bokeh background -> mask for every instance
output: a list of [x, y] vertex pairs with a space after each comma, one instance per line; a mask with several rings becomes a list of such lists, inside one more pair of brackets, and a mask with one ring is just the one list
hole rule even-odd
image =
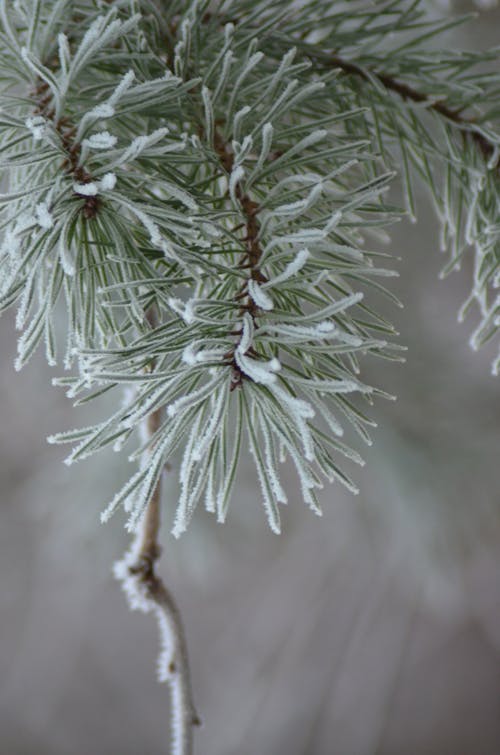
[[[398, 396], [398, 402], [380, 402], [375, 409], [379, 425], [364, 469], [355, 471], [362, 492], [356, 499], [335, 485], [322, 491], [323, 519], [317, 519], [291, 497], [280, 538], [269, 532], [250, 465], [244, 467], [227, 525], [221, 526], [201, 510], [180, 543], [168, 535], [176, 489], [171, 481], [166, 484], [163, 575], [178, 599], [186, 625], [195, 695], [205, 725], [196, 733], [196, 755], [498, 755], [500, 751], [500, 408], [497, 382], [489, 373], [490, 351], [473, 354], [466, 343], [474, 322], [457, 325], [456, 313], [468, 290], [468, 271], [439, 282], [440, 259], [433, 211], [421, 196], [419, 225], [401, 224], [394, 229], [393, 251], [402, 258], [394, 288], [407, 307], [389, 312], [409, 350], [406, 366], [373, 362], [367, 366], [367, 376]], [[89, 422], [88, 412], [99, 414], [99, 407], [73, 410], [61, 389], [50, 388], [51, 373], [38, 355], [20, 375], [12, 369], [16, 343], [12, 316], [0, 320], [0, 669], [0, 755], [160, 755], [168, 752], [168, 692], [155, 682], [156, 628], [152, 618], [130, 613], [110, 568], [128, 545], [119, 515], [107, 526], [99, 526], [99, 511], [128, 472], [126, 461], [112, 454], [68, 468], [61, 464], [65, 449], [46, 445], [46, 434]], [[500, 42], [500, 11], [488, 9], [469, 30], [456, 33], [450, 43], [477, 47]]]

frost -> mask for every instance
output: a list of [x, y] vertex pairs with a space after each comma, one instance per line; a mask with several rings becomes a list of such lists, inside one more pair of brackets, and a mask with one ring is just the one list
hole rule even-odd
[[167, 413], [169, 417], [173, 417], [179, 413], [182, 410], [199, 403], [210, 396], [215, 387], [220, 383], [222, 378], [219, 372], [214, 379], [208, 382], [201, 388], [192, 392], [186, 396], [182, 396], [172, 403], [167, 406]]
[[42, 116], [34, 116], [26, 119], [25, 123], [26, 127], [30, 130], [33, 137], [34, 141], [40, 141], [43, 137], [45, 133], [46, 127], [46, 119]]
[[204, 85], [201, 93], [204, 106], [205, 120], [205, 137], [208, 143], [212, 143], [214, 135], [214, 114], [210, 90]]
[[53, 227], [54, 223], [47, 204], [46, 202], [41, 202], [36, 207], [36, 212], [38, 223], [43, 229], [49, 229]]
[[256, 305], [262, 309], [269, 311], [273, 309], [274, 305], [272, 300], [269, 295], [264, 292], [257, 282], [253, 280], [248, 280], [248, 291], [250, 296]]
[[239, 368], [249, 377], [256, 382], [261, 384], [270, 385], [276, 382], [276, 374], [281, 368], [280, 360], [274, 359], [267, 361], [258, 361], [246, 356], [242, 352], [240, 346], [235, 351], [235, 360]]
[[77, 194], [84, 196], [96, 196], [98, 193], [98, 185], [94, 182], [89, 182], [87, 183], [73, 183], [73, 191]]
[[[351, 41], [352, 61], [365, 59], [367, 76], [338, 79], [339, 71], [311, 63], [329, 52], [310, 46], [313, 34], [296, 2], [293, 17], [262, 2], [247, 12], [225, 13], [230, 3], [175, 3], [176, 49], [154, 54], [157, 26], [127, 18], [140, 3], [91, 3], [81, 25], [66, 15], [66, 0], [55, 0], [60, 16], [51, 39], [46, 10], [29, 15], [30, 3], [18, 1], [9, 25], [7, 0], [0, 0], [0, 11], [11, 69], [37, 91], [17, 95], [16, 81], [5, 80], [3, 149], [11, 193], [1, 195], [0, 297], [3, 308], [15, 303], [21, 336], [16, 364], [19, 369], [45, 340], [48, 361], [55, 359], [54, 313], [68, 309], [67, 368], [74, 357], [76, 377], [60, 383], [78, 403], [117, 387], [132, 385], [134, 392], [110, 419], [66, 440], [76, 445], [69, 462], [137, 439], [125, 453], [139, 469], [113, 500], [103, 519], [119, 506], [129, 512], [128, 528], [137, 531], [165, 464], [177, 454], [180, 459], [180, 494], [174, 534], [184, 531], [200, 497], [222, 522], [226, 515], [242, 446], [253, 454], [271, 527], [279, 532], [279, 505], [287, 500], [279, 464], [285, 457], [296, 467], [304, 500], [319, 514], [315, 493], [324, 479], [346, 482], [336, 464], [338, 455], [360, 461], [339, 439], [347, 419], [364, 439], [369, 422], [356, 406], [384, 394], [357, 380], [365, 354], [398, 359], [399, 352], [373, 335], [391, 328], [372, 308], [379, 292], [378, 245], [392, 216], [392, 205], [379, 200], [389, 174], [380, 175], [378, 154], [400, 160], [407, 144], [408, 168], [428, 183], [443, 222], [443, 244], [452, 247], [447, 271], [469, 259], [464, 236], [476, 247], [473, 288], [464, 310], [480, 311], [471, 342], [474, 348], [491, 338], [500, 321], [493, 285], [500, 283], [495, 257], [500, 236], [499, 199], [494, 173], [500, 154], [500, 137], [480, 105], [486, 79], [469, 72], [470, 57], [440, 59], [438, 98], [425, 53], [415, 49], [413, 78], [432, 93], [417, 106], [392, 92], [385, 99], [382, 71], [367, 64], [386, 39], [375, 9], [329, 15], [317, 44], [333, 39], [338, 23]], [[431, 160], [420, 117], [440, 117], [434, 103], [451, 98], [479, 117], [471, 124], [448, 121], [437, 134]], [[365, 118], [377, 126], [376, 155], [366, 138]], [[390, 73], [405, 80], [400, 46]], [[411, 32], [411, 12], [402, 14], [398, 34]], [[377, 97], [364, 101], [358, 93], [375, 82]], [[354, 288], [372, 292], [366, 307]], [[155, 310], [155, 327], [149, 327], [144, 312]], [[316, 1], [313, 16], [320, 22], [322, 4]], [[159, 425], [144, 421], [158, 411]], [[444, 190], [434, 182], [443, 171]], [[107, 202], [87, 202], [100, 194]], [[170, 653], [166, 634], [164, 661]], [[489, 145], [477, 155], [474, 146]]]
[[273, 456], [273, 446], [271, 437], [268, 429], [264, 422], [261, 422], [261, 428], [264, 439], [264, 456], [266, 469], [273, 493], [277, 501], [286, 504], [287, 502], [287, 496], [283, 489], [277, 472], [275, 466], [275, 462]]
[[117, 179], [115, 174], [111, 172], [107, 172], [103, 177], [99, 183], [100, 190], [104, 191], [113, 190], [115, 187]]
[[314, 408], [307, 402], [302, 399], [294, 397], [278, 385], [274, 385], [272, 390], [278, 400], [289, 409], [291, 418], [295, 423], [300, 435], [304, 450], [305, 458], [309, 461], [313, 461], [315, 457], [314, 446], [310, 430], [306, 422], [307, 419], [312, 419], [315, 415]]
[[115, 110], [113, 106], [108, 102], [106, 103], [98, 104], [90, 111], [86, 115], [93, 118], [100, 118], [104, 119], [107, 118], [111, 118], [115, 114]]
[[[332, 322], [324, 320], [312, 326], [267, 323], [261, 327], [261, 331], [273, 332], [293, 341], [321, 340], [329, 338], [335, 338], [345, 342], [346, 336], [340, 333]], [[351, 340], [355, 340], [357, 345], [361, 345], [361, 339], [356, 339], [353, 336]]]
[[69, 254], [69, 249], [67, 248], [67, 244], [64, 233], [62, 233], [59, 239], [58, 248], [58, 254], [63, 270], [65, 274], [71, 277], [75, 274], [75, 268], [74, 263]]
[[258, 159], [249, 176], [247, 182], [247, 186], [251, 187], [259, 176], [265, 166], [269, 156], [272, 145], [274, 130], [272, 125], [270, 122], [266, 122], [262, 127], [262, 142]]
[[195, 314], [196, 300], [191, 299], [186, 302], [184, 302], [178, 298], [170, 297], [168, 301], [169, 306], [178, 314], [182, 317], [186, 324], [191, 324], [195, 318]]
[[242, 330], [242, 334], [239, 342], [238, 349], [239, 353], [243, 355], [246, 353], [251, 346], [253, 342], [254, 328], [253, 318], [248, 313], [244, 313], [243, 317]]
[[197, 343], [191, 343], [183, 350], [182, 357], [183, 362], [191, 366], [220, 359], [225, 353], [225, 348], [209, 348], [201, 350], [197, 349]]
[[133, 70], [129, 70], [124, 76], [111, 95], [108, 99], [108, 104], [113, 107], [116, 105], [133, 83], [135, 78], [135, 74]]
[[117, 137], [109, 133], [109, 131], [103, 131], [98, 133], [94, 134], [87, 138], [83, 140], [82, 145], [87, 145], [90, 149], [103, 150], [111, 148], [115, 145], [117, 141]]
[[[247, 104], [237, 112], [234, 117], [233, 122], [233, 143], [239, 144], [239, 136], [242, 123], [246, 116], [250, 113], [251, 109]], [[248, 146], [248, 138], [251, 142], [251, 137], [246, 137]]]
[[198, 437], [193, 447], [192, 454], [193, 461], [200, 461], [207, 450], [214, 436], [220, 427], [221, 418], [225, 407], [225, 403], [227, 398], [225, 390], [219, 390], [219, 394], [213, 403], [210, 419], [204, 429], [202, 435]]
[[264, 284], [263, 287], [270, 287], [276, 285], [285, 281], [297, 274], [305, 265], [310, 256], [310, 253], [308, 249], [304, 248], [298, 252], [294, 260], [289, 263], [288, 264], [283, 272]]
[[135, 159], [145, 150], [149, 147], [155, 144], [162, 139], [168, 134], [168, 128], [162, 127], [147, 135], [142, 135], [135, 137], [128, 147], [123, 153], [120, 158], [119, 163], [122, 164]]
[[253, 147], [253, 141], [252, 136], [248, 135], [244, 137], [242, 144], [237, 141], [233, 140], [232, 146], [235, 157], [235, 163], [239, 164], [243, 162], [251, 151]]
[[237, 193], [237, 186], [245, 175], [245, 171], [242, 166], [235, 166], [232, 171], [229, 181], [229, 189], [230, 195], [234, 203], [237, 204], [238, 200]]
[[313, 187], [308, 196], [304, 199], [291, 203], [286, 204], [273, 208], [272, 213], [277, 216], [284, 216], [286, 217], [291, 216], [295, 217], [312, 207], [322, 194], [323, 190], [322, 182]]

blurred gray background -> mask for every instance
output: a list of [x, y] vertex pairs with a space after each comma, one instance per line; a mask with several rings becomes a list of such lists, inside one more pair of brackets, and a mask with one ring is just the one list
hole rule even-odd
[[[356, 499], [335, 485], [323, 491], [324, 519], [318, 519], [291, 497], [281, 538], [269, 533], [250, 466], [244, 470], [227, 524], [222, 527], [200, 509], [186, 535], [177, 543], [168, 533], [173, 511], [174, 483], [167, 483], [162, 573], [177, 597], [186, 624], [196, 702], [205, 724], [196, 734], [196, 755], [496, 755], [500, 752], [500, 579], [499, 420], [498, 381], [490, 376], [491, 352], [472, 353], [466, 343], [474, 323], [456, 324], [456, 313], [469, 288], [468, 271], [438, 282], [441, 259], [432, 211], [421, 197], [419, 225], [402, 224], [394, 229], [393, 251], [402, 257], [394, 287], [407, 308], [389, 312], [409, 350], [406, 365], [371, 362], [367, 376], [398, 396], [397, 403], [379, 402], [375, 411], [380, 424], [364, 470], [354, 470], [362, 491]], [[7, 755], [159, 755], [168, 752], [168, 691], [155, 682], [156, 630], [153, 618], [130, 613], [110, 568], [128, 545], [120, 516], [100, 527], [98, 512], [129, 471], [125, 460], [113, 454], [68, 468], [61, 464], [66, 449], [45, 444], [46, 434], [89, 422], [87, 409], [73, 410], [61, 390], [50, 387], [51, 373], [38, 355], [20, 375], [13, 372], [15, 341], [13, 316], [0, 320], [0, 404], [0, 754]], [[488, 11], [458, 43], [473, 46], [499, 43], [500, 12]]]

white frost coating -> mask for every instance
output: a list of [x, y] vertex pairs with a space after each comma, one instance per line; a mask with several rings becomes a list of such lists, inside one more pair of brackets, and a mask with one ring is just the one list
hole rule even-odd
[[173, 297], [169, 297], [167, 301], [170, 308], [178, 314], [184, 319], [185, 303], [181, 299]]
[[313, 187], [306, 198], [290, 203], [278, 206], [272, 210], [272, 214], [278, 216], [296, 216], [308, 210], [317, 200], [321, 195], [323, 191], [322, 182]]
[[135, 74], [133, 70], [129, 70], [124, 76], [111, 95], [108, 99], [108, 104], [111, 106], [115, 106], [116, 104], [130, 87], [135, 79]]
[[73, 183], [73, 191], [78, 194], [84, 196], [96, 196], [98, 193], [98, 185], [94, 182], [84, 183], [86, 184], [78, 183]]
[[319, 391], [326, 394], [347, 393], [357, 392], [365, 394], [373, 393], [373, 389], [369, 386], [365, 385], [354, 380], [331, 379], [307, 378], [298, 377], [297, 375], [292, 374], [289, 379], [293, 382], [313, 390]]
[[59, 59], [63, 76], [67, 78], [71, 57], [70, 50], [68, 40], [66, 35], [61, 32], [58, 36], [58, 47]]
[[162, 127], [147, 135], [142, 135], [134, 138], [130, 144], [122, 154], [119, 159], [118, 163], [122, 164], [135, 159], [146, 149], [160, 141], [163, 137], [167, 135], [169, 131], [167, 127]]
[[354, 347], [359, 347], [363, 345], [363, 340], [361, 337], [346, 333], [341, 331], [337, 331], [336, 337], [341, 341]]
[[36, 207], [36, 214], [38, 223], [42, 228], [47, 230], [53, 227], [54, 223], [51, 215], [49, 211], [48, 204], [45, 202], [40, 202]]
[[225, 348], [214, 348], [210, 349], [196, 350], [197, 342], [193, 342], [186, 347], [183, 352], [182, 357], [183, 362], [191, 366], [202, 363], [216, 360], [222, 357], [225, 352]]
[[68, 250], [64, 231], [59, 237], [58, 248], [58, 256], [62, 267], [65, 274], [70, 277], [74, 276], [75, 272], [75, 268], [73, 260], [70, 258], [69, 249]]
[[167, 415], [170, 417], [174, 417], [182, 410], [199, 403], [209, 396], [215, 388], [221, 381], [223, 377], [219, 374], [214, 379], [208, 382], [202, 387], [185, 396], [183, 396], [167, 406]]
[[215, 485], [214, 476], [214, 466], [210, 464], [208, 472], [208, 478], [206, 487], [205, 492], [205, 508], [207, 512], [211, 513], [215, 513], [216, 507]]
[[182, 361], [191, 366], [192, 366], [202, 361], [200, 357], [200, 352], [195, 351], [195, 344], [189, 344], [184, 350], [182, 356]]
[[171, 257], [176, 258], [175, 255], [168, 246], [166, 240], [163, 238], [157, 225], [149, 216], [134, 204], [125, 201], [121, 198], [122, 203], [138, 218], [150, 235], [150, 240], [153, 245], [163, 251], [166, 257]]
[[224, 90], [226, 86], [231, 66], [234, 60], [234, 55], [232, 50], [228, 50], [225, 54], [223, 60], [220, 74], [218, 78], [217, 84], [214, 90], [212, 99], [215, 103], [217, 101], [220, 95]]
[[[292, 154], [301, 153], [308, 148], [316, 144], [324, 139], [328, 135], [328, 131], [325, 129], [318, 129], [302, 139], [300, 141], [293, 145], [293, 147], [288, 150], [286, 154], [289, 158]], [[317, 87], [317, 83], [316, 85], [311, 85]]]
[[112, 148], [117, 143], [117, 137], [108, 131], [104, 131], [93, 134], [82, 141], [82, 146], [87, 146], [92, 149], [101, 150]]
[[19, 306], [17, 311], [15, 324], [16, 330], [21, 330], [24, 328], [27, 316], [31, 301], [31, 294], [33, 286], [33, 279], [35, 275], [35, 269], [32, 269], [26, 281], [25, 287], [19, 301]]
[[121, 561], [114, 562], [113, 570], [114, 576], [120, 583], [131, 610], [154, 614], [157, 620], [160, 642], [160, 651], [157, 663], [158, 681], [170, 685], [171, 709], [172, 755], [181, 755], [185, 752], [186, 722], [187, 717], [191, 716], [188, 684], [186, 672], [180, 674], [178, 666], [184, 662], [176, 615], [175, 607], [166, 605], [149, 597], [147, 584], [130, 569], [139, 562], [141, 538], [138, 534], [129, 550]]
[[249, 313], [245, 312], [243, 316], [242, 330], [242, 334], [237, 348], [240, 354], [244, 355], [251, 346], [253, 342], [254, 329], [254, 325], [253, 320]]
[[269, 431], [264, 421], [262, 421], [260, 425], [264, 439], [264, 454], [266, 469], [270, 484], [277, 501], [284, 504], [288, 502], [287, 496], [281, 484], [275, 465], [272, 449], [272, 445]]
[[210, 90], [204, 85], [201, 93], [204, 106], [205, 120], [206, 139], [208, 143], [212, 143], [214, 134], [214, 115]]
[[179, 480], [181, 487], [181, 491], [178, 502], [174, 523], [174, 527], [171, 531], [174, 537], [178, 538], [187, 528], [189, 521], [194, 510], [194, 502], [198, 498], [200, 490], [203, 484], [204, 475], [201, 471], [204, 467], [198, 467], [199, 471], [196, 476], [197, 478], [194, 484], [194, 488], [191, 482], [193, 469], [196, 464], [196, 460], [193, 455], [193, 451], [194, 445], [200, 433], [202, 413], [199, 413], [186, 442], [183, 456], [179, 472]]
[[248, 280], [248, 291], [250, 296], [256, 305], [262, 309], [268, 311], [272, 310], [274, 306], [273, 302], [270, 296], [264, 292], [257, 282], [253, 280]]
[[99, 182], [99, 189], [103, 191], [113, 190], [116, 186], [117, 178], [115, 174], [111, 172], [107, 172]]
[[258, 159], [248, 179], [248, 185], [250, 186], [258, 175], [266, 162], [271, 149], [274, 130], [271, 122], [266, 122], [262, 128], [262, 143]]
[[491, 370], [491, 374], [496, 377], [500, 374], [500, 353], [499, 356], [495, 358], [495, 359], [492, 364]]
[[237, 141], [233, 140], [232, 145], [233, 152], [235, 156], [235, 163], [239, 164], [243, 163], [245, 159], [253, 147], [253, 140], [250, 135], [246, 135], [241, 143]]
[[264, 252], [265, 256], [276, 246], [280, 246], [285, 243], [298, 244], [316, 243], [324, 240], [325, 234], [323, 229], [312, 228], [308, 229], [302, 229], [294, 233], [284, 235], [275, 237], [266, 245]]
[[309, 462], [315, 459], [313, 439], [306, 420], [315, 417], [315, 410], [310, 404], [302, 399], [294, 397], [279, 386], [274, 385], [272, 389], [273, 393], [279, 401], [287, 406], [299, 432], [303, 446], [305, 457]]
[[[197, 202], [185, 191], [181, 189], [173, 183], [165, 180], [162, 183], [162, 188], [168, 192], [173, 197], [177, 199], [185, 205], [189, 209], [196, 212], [199, 208]], [[211, 246], [208, 242], [205, 246]], [[191, 217], [190, 222], [194, 222]], [[198, 243], [202, 243], [201, 238]]]
[[225, 407], [226, 398], [226, 392], [223, 388], [219, 390], [219, 396], [216, 398], [209, 421], [206, 426], [201, 437], [199, 436], [194, 445], [192, 452], [192, 459], [200, 462], [220, 427], [221, 418]]
[[271, 530], [277, 534], [280, 534], [280, 520], [279, 513], [276, 502], [273, 498], [273, 490], [269, 486], [268, 481], [264, 472], [260, 455], [260, 450], [257, 445], [254, 437], [254, 433], [250, 428], [249, 435], [249, 447], [254, 461], [258, 476], [263, 500], [264, 508], [268, 517], [268, 522]]
[[294, 413], [305, 419], [309, 419], [315, 417], [315, 412], [313, 408], [309, 403], [302, 399], [297, 398], [288, 393], [280, 387], [276, 387], [273, 391], [278, 398], [289, 406], [293, 408]]
[[[332, 322], [324, 320], [315, 325], [311, 326], [266, 323], [262, 327], [262, 331], [274, 332], [286, 337], [299, 341], [304, 340], [314, 340], [331, 338], [335, 338], [345, 342], [345, 337], [337, 331], [336, 326]], [[359, 342], [355, 345], [359, 345], [363, 342], [358, 338]]]
[[276, 372], [281, 369], [281, 365], [276, 358], [266, 362], [257, 361], [244, 355], [238, 347], [235, 351], [235, 360], [239, 368], [249, 377], [255, 382], [267, 385], [275, 384], [276, 378]]
[[357, 292], [357, 293], [350, 295], [339, 300], [310, 315], [305, 315], [301, 316], [301, 323], [313, 323], [319, 319], [323, 320], [333, 315], [344, 311], [360, 302], [363, 298], [363, 292]]
[[39, 116], [35, 116], [27, 118], [25, 122], [26, 127], [30, 130], [33, 137], [34, 141], [40, 141], [43, 137], [45, 132], [46, 126], [46, 121], [43, 116], [37, 115]]
[[237, 203], [236, 188], [239, 182], [241, 181], [245, 174], [245, 172], [242, 166], [235, 166], [231, 174], [229, 181], [229, 189], [230, 195], [232, 199], [235, 204]]
[[186, 303], [183, 314], [183, 318], [186, 324], [191, 324], [195, 319], [195, 299], [189, 299]]
[[242, 123], [247, 114], [252, 110], [248, 105], [246, 105], [238, 111], [235, 115], [233, 121], [233, 141], [239, 142], [239, 135]]
[[108, 102], [106, 103], [102, 103], [97, 105], [88, 112], [84, 117], [96, 118], [109, 118], [113, 116], [115, 112], [114, 107]]
[[7, 254], [12, 259], [16, 259], [20, 256], [18, 255], [19, 249], [20, 241], [14, 229], [8, 229], [5, 234], [2, 244], [0, 248], [0, 254]]
[[[98, 16], [92, 24], [86, 31], [80, 44], [79, 51], [84, 50], [91, 47], [93, 42], [97, 41], [104, 30], [104, 25], [106, 20], [104, 16]], [[110, 28], [120, 22], [115, 21], [110, 24]]]
[[233, 87], [230, 101], [227, 108], [227, 113], [232, 113], [234, 106], [240, 87], [244, 80], [255, 66], [261, 61], [264, 56], [264, 52], [258, 51], [249, 58], [240, 74], [239, 75]]
[[296, 469], [298, 475], [301, 488], [301, 493], [304, 501], [318, 516], [322, 516], [322, 512], [311, 493], [316, 487], [320, 488], [323, 486], [316, 482], [312, 477], [305, 466], [295, 447], [293, 445], [283, 438], [283, 444], [288, 451]]
[[178, 314], [182, 317], [186, 324], [191, 324], [196, 318], [195, 311], [197, 300], [192, 298], [185, 302], [178, 298], [170, 297], [168, 301], [169, 306]]
[[342, 217], [342, 211], [335, 211], [331, 217], [324, 230], [325, 236], [331, 232], [335, 228], [336, 228]]
[[[87, 140], [82, 139], [86, 129], [89, 124], [98, 120], [112, 117], [115, 112], [113, 106], [105, 102], [97, 105], [83, 115], [80, 121], [76, 135], [76, 141], [81, 141], [83, 146], [87, 148], [87, 149], [92, 147]], [[93, 139], [92, 135], [89, 139]], [[99, 146], [94, 148], [99, 149]]]

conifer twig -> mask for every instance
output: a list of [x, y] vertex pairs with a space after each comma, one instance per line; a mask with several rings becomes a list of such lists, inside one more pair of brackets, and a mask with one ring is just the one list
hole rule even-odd
[[[434, 99], [425, 92], [421, 91], [390, 75], [380, 71], [371, 69], [369, 70], [338, 55], [331, 55], [328, 59], [328, 65], [342, 70], [344, 74], [370, 81], [370, 76], [383, 85], [386, 90], [399, 96], [402, 100], [421, 104], [426, 103], [429, 110], [434, 112], [443, 117], [449, 122], [462, 129], [463, 134], [472, 140], [486, 160], [490, 159], [494, 151], [494, 147], [488, 139], [479, 131], [475, 130], [476, 123], [474, 119], [463, 114], [462, 109], [450, 107], [444, 100]], [[307, 53], [309, 57], [317, 57], [309, 51]], [[321, 54], [320, 59], [324, 60], [324, 54]]]

